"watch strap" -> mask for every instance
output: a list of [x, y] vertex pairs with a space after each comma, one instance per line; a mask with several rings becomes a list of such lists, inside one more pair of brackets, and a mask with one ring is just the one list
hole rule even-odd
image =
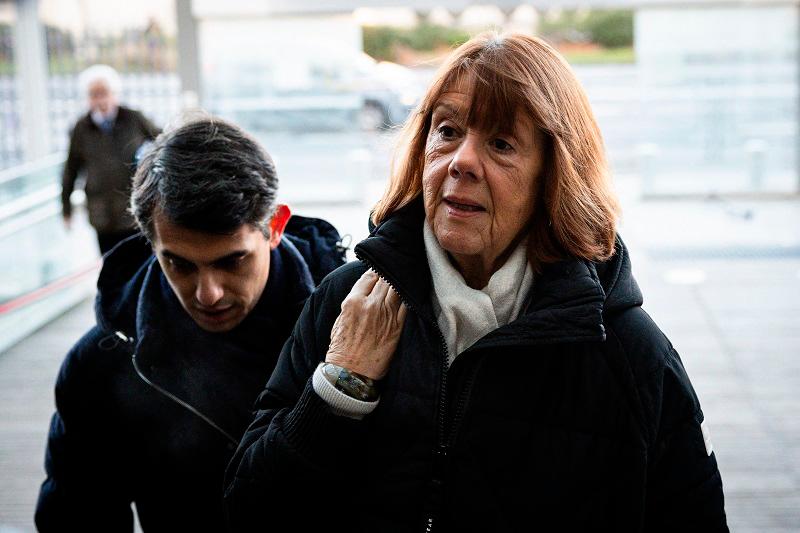
[[367, 402], [375, 402], [379, 397], [379, 393], [376, 381], [357, 373], [353, 372], [346, 368], [332, 363], [324, 362], [321, 369], [325, 378], [338, 390], [357, 400]]

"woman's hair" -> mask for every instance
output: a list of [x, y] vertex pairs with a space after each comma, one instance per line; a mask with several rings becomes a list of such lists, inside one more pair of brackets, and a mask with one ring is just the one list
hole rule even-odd
[[433, 110], [441, 95], [466, 80], [472, 89], [471, 101], [465, 110], [467, 126], [485, 131], [512, 131], [520, 113], [527, 116], [544, 137], [544, 167], [534, 181], [535, 208], [530, 222], [528, 255], [534, 269], [570, 256], [594, 261], [608, 259], [614, 252], [616, 220], [619, 210], [611, 185], [601, 135], [586, 96], [566, 61], [550, 45], [539, 39], [518, 34], [504, 35], [485, 33], [468, 40], [450, 55], [415, 111], [402, 128], [392, 162], [387, 190], [373, 209], [373, 223], [379, 224], [397, 209], [407, 204], [421, 193], [426, 141], [430, 130]]

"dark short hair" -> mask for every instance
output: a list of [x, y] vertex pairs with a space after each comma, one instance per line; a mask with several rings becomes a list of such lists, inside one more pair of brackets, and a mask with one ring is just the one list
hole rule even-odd
[[134, 176], [131, 200], [131, 210], [141, 231], [152, 243], [154, 238], [154, 217], [157, 212], [163, 214], [170, 222], [189, 229], [215, 234], [232, 233], [245, 223], [260, 229], [269, 236], [269, 220], [275, 209], [278, 181], [273, 160], [258, 143], [238, 127], [218, 118], [206, 117], [193, 120], [159, 136], [141, 161]]

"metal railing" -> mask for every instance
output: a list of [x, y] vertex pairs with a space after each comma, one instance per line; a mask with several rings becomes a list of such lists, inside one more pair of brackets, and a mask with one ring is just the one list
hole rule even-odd
[[[64, 310], [90, 294], [97, 268], [99, 256], [94, 232], [84, 216], [73, 217], [72, 225], [68, 230], [61, 220], [60, 177], [64, 154], [54, 154], [38, 161], [0, 171], [0, 255], [3, 259], [0, 267], [0, 351], [58, 315]], [[77, 212], [84, 212], [81, 205]]]

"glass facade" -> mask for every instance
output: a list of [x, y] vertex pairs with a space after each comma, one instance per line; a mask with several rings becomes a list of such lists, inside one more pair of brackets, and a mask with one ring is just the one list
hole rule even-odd
[[642, 9], [636, 13], [635, 40], [640, 98], [637, 113], [631, 113], [630, 125], [639, 132], [640, 140], [636, 146], [644, 188], [652, 193], [761, 192], [788, 192], [798, 190], [798, 24], [799, 18], [797, 5], [745, 6]]
[[16, 22], [16, 14], [15, 5], [11, 2], [0, 2], [0, 169], [21, 163], [23, 158], [22, 138], [19, 134], [21, 126], [20, 122], [19, 105], [15, 74], [14, 33], [13, 29]]

